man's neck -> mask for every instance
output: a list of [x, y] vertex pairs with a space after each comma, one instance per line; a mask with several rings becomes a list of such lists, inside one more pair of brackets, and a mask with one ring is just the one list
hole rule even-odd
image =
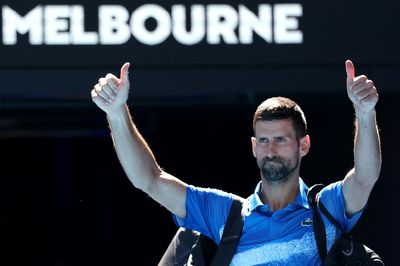
[[299, 176], [295, 177], [290, 177], [286, 182], [282, 183], [272, 183], [265, 181], [267, 180], [262, 179], [262, 188], [260, 192], [260, 198], [263, 203], [267, 203], [269, 207], [272, 211], [276, 211], [283, 208], [287, 207], [290, 203], [294, 201], [299, 191]]

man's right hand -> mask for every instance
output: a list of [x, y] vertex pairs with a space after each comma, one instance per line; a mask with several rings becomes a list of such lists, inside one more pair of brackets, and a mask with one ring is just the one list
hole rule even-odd
[[96, 84], [91, 92], [91, 96], [94, 103], [101, 109], [109, 115], [111, 115], [125, 108], [125, 104], [128, 98], [130, 85], [129, 78], [129, 69], [130, 63], [125, 63], [121, 68], [120, 73], [120, 77], [118, 78], [114, 75], [109, 73], [104, 77], [100, 78], [98, 83]]

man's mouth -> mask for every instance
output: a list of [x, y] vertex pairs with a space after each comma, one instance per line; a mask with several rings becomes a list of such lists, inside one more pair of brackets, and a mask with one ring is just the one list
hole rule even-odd
[[263, 165], [263, 166], [268, 165], [277, 164], [281, 165], [283, 163], [279, 160], [273, 159], [271, 160], [264, 160]]

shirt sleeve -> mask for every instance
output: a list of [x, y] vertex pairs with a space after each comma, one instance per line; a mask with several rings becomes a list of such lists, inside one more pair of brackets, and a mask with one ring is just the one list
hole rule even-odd
[[186, 217], [183, 219], [173, 215], [174, 221], [178, 226], [197, 231], [205, 235], [214, 240], [218, 244], [220, 241], [221, 233], [227, 218], [233, 199], [232, 194], [220, 190], [207, 188], [200, 188], [193, 186], [187, 186], [186, 201], [185, 203], [186, 207]]
[[345, 202], [343, 192], [343, 181], [338, 181], [327, 186], [321, 190], [320, 195], [320, 199], [321, 201], [329, 212], [337, 221], [342, 227], [345, 232], [349, 232], [352, 229], [359, 219], [363, 211], [363, 210], [356, 213], [351, 217], [347, 217], [345, 209]]

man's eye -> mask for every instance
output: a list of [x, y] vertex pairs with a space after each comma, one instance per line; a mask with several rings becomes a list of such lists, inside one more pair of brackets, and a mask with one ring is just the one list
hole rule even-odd
[[266, 138], [260, 138], [259, 141], [261, 143], [267, 143], [268, 141], [268, 139]]
[[278, 142], [284, 142], [287, 140], [283, 137], [277, 137], [276, 140]]

